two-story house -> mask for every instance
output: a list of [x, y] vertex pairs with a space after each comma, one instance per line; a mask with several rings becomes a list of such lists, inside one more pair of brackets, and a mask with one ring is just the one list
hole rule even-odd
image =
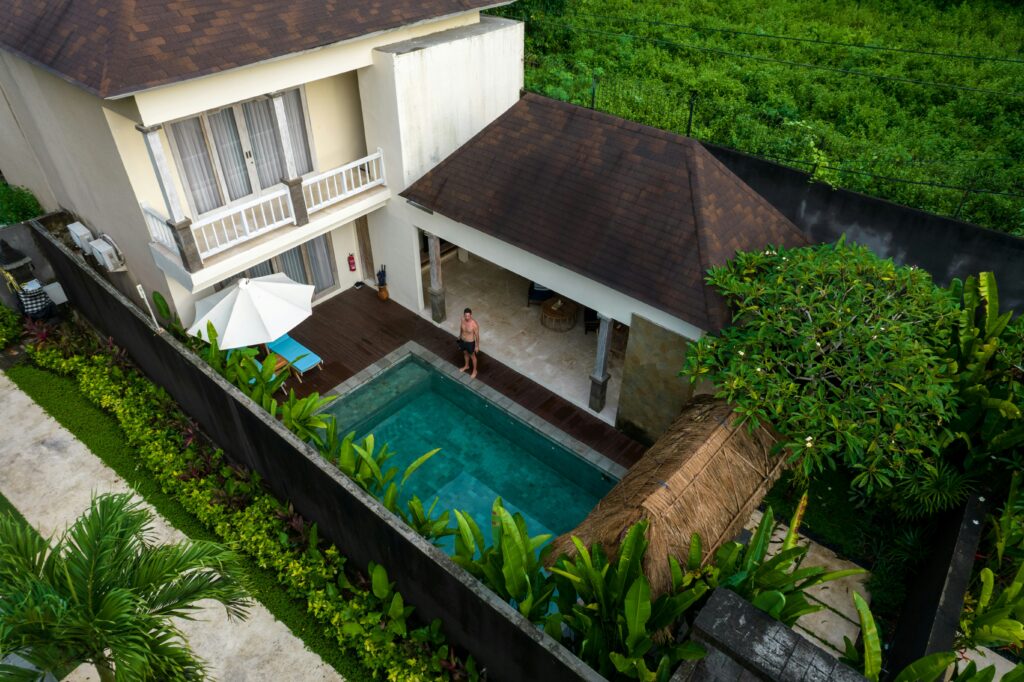
[[[388, 264], [413, 258], [415, 238], [397, 239], [386, 211], [391, 198], [517, 101], [522, 84], [522, 24], [479, 15], [495, 0], [378, 0], [362, 3], [336, 3], [319, 0], [273, 3], [142, 0], [132, 3], [12, 0], [0, 28], [0, 170], [10, 183], [29, 187], [47, 209], [68, 208], [96, 235], [108, 235], [124, 257], [126, 268], [110, 276], [128, 295], [138, 297], [136, 284], [165, 295], [186, 323], [193, 317], [194, 301], [241, 276], [280, 272], [316, 287], [315, 301], [373, 275], [373, 259]], [[412, 308], [415, 292], [398, 284], [395, 297]]]

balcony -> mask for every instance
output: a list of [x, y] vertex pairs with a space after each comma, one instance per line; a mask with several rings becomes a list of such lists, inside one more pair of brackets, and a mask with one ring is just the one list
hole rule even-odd
[[[329, 225], [338, 226], [376, 208], [387, 198], [383, 153], [378, 149], [375, 153], [330, 170], [303, 178], [300, 186], [302, 206], [296, 211], [295, 201], [300, 195], [283, 183], [258, 195], [204, 214], [176, 236], [168, 223], [168, 218], [152, 207], [142, 206], [158, 265], [167, 273], [173, 275], [191, 290], [209, 278], [231, 269], [230, 261], [241, 261], [250, 247], [297, 238], [310, 238]], [[188, 272], [188, 283], [183, 278], [183, 260], [176, 239], [190, 239], [201, 261], [201, 267]], [[199, 273], [215, 267], [215, 271], [204, 275]], [[296, 221], [297, 214], [309, 220]]]

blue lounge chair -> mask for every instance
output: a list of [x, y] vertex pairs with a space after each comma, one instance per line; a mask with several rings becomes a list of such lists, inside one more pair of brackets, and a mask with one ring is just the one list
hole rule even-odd
[[291, 338], [287, 333], [268, 344], [269, 350], [290, 362], [292, 368], [300, 382], [302, 376], [305, 372], [315, 368], [322, 367], [323, 363], [322, 359], [303, 345]]

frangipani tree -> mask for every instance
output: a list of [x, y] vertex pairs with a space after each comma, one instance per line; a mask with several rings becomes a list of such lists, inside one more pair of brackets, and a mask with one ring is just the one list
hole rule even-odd
[[0, 623], [5, 653], [16, 653], [43, 671], [67, 672], [85, 662], [95, 665], [101, 680], [200, 679], [205, 676], [204, 665], [191, 651], [171, 617], [193, 618], [200, 600], [213, 599], [224, 605], [230, 618], [245, 618], [249, 600], [236, 554], [216, 543], [195, 540], [157, 546], [153, 542], [153, 516], [126, 494], [95, 496], [88, 510], [54, 541], [42, 538], [23, 522], [10, 516], [0, 517]]

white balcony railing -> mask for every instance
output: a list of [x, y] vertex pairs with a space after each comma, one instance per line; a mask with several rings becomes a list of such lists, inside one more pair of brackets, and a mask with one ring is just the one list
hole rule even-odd
[[143, 203], [141, 206], [151, 239], [167, 248], [173, 253], [178, 254], [178, 249], [173, 234], [167, 223], [167, 218], [157, 211]]
[[[191, 230], [200, 258], [204, 259], [275, 229], [295, 223], [295, 213], [289, 190], [285, 185], [278, 185], [267, 192], [242, 203], [228, 206], [205, 214], [191, 225]], [[375, 153], [340, 167], [306, 178], [301, 184], [308, 215], [385, 183], [382, 151], [378, 149]], [[157, 211], [142, 203], [142, 208], [151, 238], [154, 242], [164, 245], [174, 253], [179, 253], [171, 228], [167, 224], [167, 219]]]
[[385, 178], [382, 152], [379, 148], [376, 152], [363, 158], [337, 168], [303, 179], [302, 189], [308, 212], [310, 214], [356, 195], [373, 187], [385, 184]]
[[288, 188], [284, 186], [280, 186], [249, 201], [212, 212], [192, 224], [191, 228], [200, 256], [205, 258], [274, 229], [294, 222], [294, 213]]

